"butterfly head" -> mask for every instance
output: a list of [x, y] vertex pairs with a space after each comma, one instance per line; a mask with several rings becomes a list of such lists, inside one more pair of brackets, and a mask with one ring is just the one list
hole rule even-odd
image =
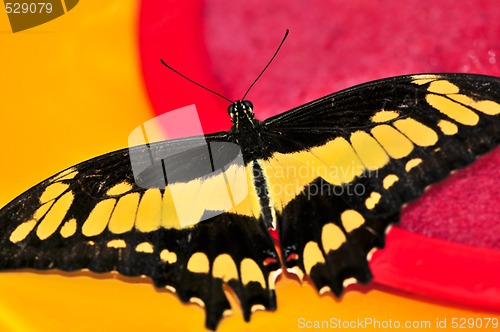
[[254, 120], [253, 105], [250, 101], [246, 100], [239, 100], [231, 104], [228, 108], [228, 112], [231, 117], [231, 121], [235, 124], [241, 123], [241, 121], [246, 119], [253, 123]]

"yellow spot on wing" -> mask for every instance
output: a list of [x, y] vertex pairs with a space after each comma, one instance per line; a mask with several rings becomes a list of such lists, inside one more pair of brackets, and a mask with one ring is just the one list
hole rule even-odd
[[206, 211], [228, 211], [242, 215], [252, 216], [256, 216], [260, 215], [260, 206], [255, 199], [256, 195], [254, 192], [249, 193], [251, 188], [248, 185], [250, 180], [246, 168], [232, 163], [226, 170], [219, 169], [209, 177], [194, 179], [190, 181], [182, 183], [180, 182], [169, 185], [164, 191], [162, 201], [160, 226], [164, 228], [174, 228], [179, 229], [193, 226], [201, 221]]
[[472, 126], [477, 124], [479, 120], [479, 116], [468, 108], [460, 104], [445, 97], [433, 94], [428, 94], [426, 97], [426, 101], [433, 107], [450, 118], [462, 124]]
[[400, 115], [399, 112], [395, 111], [391, 111], [383, 110], [376, 113], [376, 114], [371, 117], [371, 121], [376, 123], [380, 123], [385, 122], [392, 120], [396, 118]]
[[229, 168], [224, 171], [225, 180], [227, 183], [227, 188], [233, 200], [236, 205], [244, 200], [249, 193], [249, 183], [247, 177], [247, 172], [245, 167], [233, 164]]
[[443, 133], [446, 135], [453, 135], [457, 133], [458, 131], [458, 127], [453, 123], [446, 120], [440, 120], [438, 124], [438, 125]]
[[37, 228], [37, 236], [42, 240], [46, 239], [56, 231], [62, 222], [68, 211], [73, 201], [74, 196], [71, 192], [67, 192], [55, 202], [40, 223]]
[[73, 179], [78, 173], [74, 168], [70, 168], [66, 170], [55, 176], [52, 180], [53, 182], [67, 180]]
[[394, 174], [388, 174], [383, 180], [383, 186], [386, 190], [390, 188], [395, 183], [400, 179]]
[[148, 253], [152, 253], [154, 252], [154, 248], [152, 244], [147, 242], [143, 242], [139, 244], [138, 244], [135, 249], [137, 252]]
[[321, 296], [325, 294], [326, 293], [331, 292], [331, 288], [328, 286], [323, 286], [318, 292]]
[[341, 217], [342, 224], [346, 232], [350, 232], [360, 227], [365, 221], [365, 220], [362, 215], [358, 212], [354, 210], [344, 210], [346, 211], [342, 212]]
[[266, 309], [264, 305], [260, 304], [253, 304], [251, 308], [251, 312], [253, 313], [257, 311], [265, 311]]
[[342, 244], [346, 242], [346, 238], [342, 230], [338, 226], [333, 223], [328, 223], [323, 226], [322, 230], [321, 239], [323, 248], [326, 253], [340, 248]]
[[459, 87], [454, 84], [448, 81], [444, 80], [436, 80], [430, 84], [427, 90], [431, 92], [442, 94], [447, 94], [458, 93], [459, 91]]
[[415, 158], [410, 160], [406, 163], [405, 168], [406, 172], [408, 172], [415, 167], [422, 163], [422, 159], [420, 158]]
[[298, 266], [295, 266], [291, 268], [287, 268], [287, 272], [294, 274], [298, 277], [300, 281], [302, 281], [304, 277], [304, 273], [303, 272]]
[[412, 141], [417, 145], [422, 146], [430, 146], [435, 144], [438, 140], [438, 136], [436, 132], [430, 128], [419, 122], [411, 118], [405, 118], [407, 119], [398, 120], [394, 122], [394, 126], [404, 134]]
[[215, 260], [213, 264], [212, 273], [213, 277], [222, 279], [225, 283], [232, 279], [238, 280], [238, 273], [236, 265], [231, 256], [227, 254], [220, 254]]
[[430, 78], [422, 79], [415, 79], [411, 82], [418, 85], [423, 85], [433, 81], [437, 78], [436, 77], [429, 79]]
[[367, 133], [363, 131], [356, 131], [351, 135], [350, 140], [353, 146], [353, 147], [360, 159], [368, 170], [375, 170], [381, 168], [389, 162], [389, 157], [384, 150], [374, 138]]
[[209, 261], [207, 255], [202, 252], [195, 252], [190, 258], [187, 265], [187, 269], [192, 272], [195, 273], [208, 273], [209, 271]]
[[257, 282], [261, 284], [262, 288], [266, 289], [266, 284], [264, 276], [262, 272], [257, 263], [253, 260], [249, 258], [245, 258], [241, 263], [240, 267], [241, 275], [241, 280], [244, 286], [251, 282]]
[[305, 270], [308, 275], [310, 275], [311, 270], [316, 264], [321, 263], [325, 263], [325, 261], [322, 253], [317, 243], [313, 241], [309, 241], [306, 245], [304, 249], [303, 256], [303, 261]]
[[130, 193], [120, 198], [117, 203], [112, 214], [108, 227], [111, 232], [117, 234], [121, 234], [130, 231], [133, 227], [135, 222], [136, 214], [139, 202], [140, 194], [138, 193]]
[[76, 219], [72, 218], [73, 219], [68, 220], [62, 227], [60, 231], [61, 235], [65, 238], [67, 238], [75, 234], [77, 229], [77, 226]]
[[388, 125], [381, 125], [374, 127], [371, 131], [372, 134], [392, 158], [396, 158], [397, 159], [402, 158], [410, 154], [413, 149], [413, 145], [411, 141], [398, 131], [392, 127]]
[[346, 288], [351, 285], [357, 283], [357, 280], [355, 278], [351, 277], [352, 278], [348, 278], [343, 281], [343, 286]]
[[161, 251], [160, 255], [160, 259], [164, 262], [168, 263], [169, 264], [174, 264], [176, 261], [177, 263], [177, 256], [175, 252], [170, 252], [169, 250], [165, 249]]
[[111, 188], [106, 192], [106, 195], [111, 196], [121, 195], [131, 190], [132, 189], [132, 185], [126, 182], [122, 182], [118, 184], [117, 184]]
[[[281, 211], [285, 205], [298, 195], [302, 190], [304, 186], [312, 182], [315, 178], [315, 174], [313, 174], [313, 170], [308, 168], [304, 163], [305, 153], [299, 152], [298, 153], [284, 154], [277, 153], [273, 155], [273, 158], [262, 162], [262, 166], [267, 175], [269, 188], [268, 187], [269, 193], [273, 196], [276, 210]], [[304, 173], [299, 173], [297, 172], [304, 169]]]
[[148, 189], [143, 195], [140, 201], [136, 217], [135, 228], [141, 232], [150, 232], [156, 230], [160, 227], [161, 222], [161, 218], [162, 198], [161, 193], [159, 189]]
[[366, 199], [365, 204], [367, 208], [367, 209], [372, 210], [379, 202], [381, 197], [380, 193], [376, 192], [372, 192], [370, 196]]
[[53, 204], [53, 202], [49, 202], [42, 205], [38, 208], [34, 214], [33, 218], [37, 220], [40, 220], [47, 212], [51, 207]]
[[111, 214], [115, 205], [116, 201], [115, 199], [106, 199], [98, 203], [91, 212], [82, 227], [82, 231], [83, 235], [89, 237], [101, 234], [105, 229], [108, 224]]
[[175, 207], [169, 187], [164, 190], [162, 201], [162, 207], [161, 226], [168, 229], [171, 228], [180, 229], [181, 227], [176, 211]]
[[191, 297], [189, 300], [190, 303], [193, 303], [198, 305], [202, 308], [206, 307], [205, 306], [205, 303], [199, 298], [195, 297]]
[[25, 239], [34, 228], [37, 224], [37, 220], [31, 219], [19, 225], [11, 234], [9, 238], [9, 240], [13, 243], [17, 243]]
[[[273, 198], [275, 208], [278, 212], [300, 193], [306, 185], [310, 184], [315, 178], [321, 177], [330, 183], [335, 185], [339, 185], [350, 182], [357, 176], [361, 175], [365, 168], [362, 162], [349, 142], [342, 137], [338, 137], [321, 146], [315, 147], [308, 151], [303, 151], [287, 154], [275, 153], [271, 159], [260, 162], [268, 180], [270, 194]], [[373, 138], [371, 139], [382, 153], [382, 156], [388, 160], [388, 157], [383, 150]]]
[[[198, 223], [202, 218], [205, 210], [218, 210], [218, 205], [220, 205], [222, 211], [231, 207], [231, 203], [226, 188], [224, 177], [220, 174], [202, 181], [193, 181], [198, 183], [197, 185], [192, 187], [193, 191], [186, 192], [182, 199], [183, 202], [177, 199], [176, 204], [177, 213], [180, 218], [181, 225], [188, 226]], [[217, 199], [219, 204], [214, 204]], [[187, 198], [191, 195], [191, 199]]]
[[58, 197], [63, 193], [69, 188], [69, 185], [63, 183], [57, 182], [48, 186], [45, 190], [40, 197], [40, 202], [43, 203], [47, 202], [54, 199]]
[[126, 242], [124, 240], [118, 239], [114, 239], [116, 240], [112, 240], [107, 243], [107, 247], [109, 248], [113, 248], [117, 249], [122, 248], [126, 248]]
[[176, 213], [181, 227], [188, 227], [197, 224], [201, 219], [206, 209], [207, 210], [217, 211], [215, 210], [225, 211], [231, 209], [232, 205], [228, 194], [224, 176], [220, 173], [205, 179], [196, 179], [183, 183], [176, 183], [169, 185], [171, 195], [175, 208]]
[[[228, 181], [234, 197], [240, 197], [241, 193], [237, 192], [238, 189], [233, 189], [242, 181], [246, 181], [245, 185], [248, 191], [245, 197], [238, 203], [237, 202], [235, 207], [227, 212], [229, 212], [252, 217], [258, 217], [261, 212], [261, 208], [255, 188], [253, 185], [247, 185], [252, 183], [252, 176], [253, 172], [251, 168], [251, 164], [249, 164], [243, 169], [243, 173], [241, 170], [241, 167], [238, 167], [234, 175], [228, 174]], [[266, 170], [264, 168], [265, 166], [263, 161], [261, 165], [265, 173]], [[233, 180], [230, 179], [234, 179], [235, 182], [231, 183]], [[228, 172], [232, 171], [228, 168]]]
[[226, 211], [231, 209], [234, 207], [228, 192], [226, 180], [222, 171], [220, 173], [201, 182], [195, 193], [195, 196], [192, 197], [192, 201], [188, 203], [189, 207], [186, 205], [185, 209], [191, 211], [196, 210], [196, 212], [190, 219], [191, 221], [187, 225], [200, 221], [205, 210], [218, 211]]
[[356, 154], [353, 148], [344, 138], [338, 137], [322, 146], [316, 147], [311, 149], [310, 154], [317, 157], [320, 162], [316, 165], [317, 169], [314, 173], [320, 176], [331, 184], [338, 185], [351, 182], [355, 177], [361, 175], [363, 172], [364, 168], [363, 164]]
[[468, 96], [461, 94], [453, 94], [448, 97], [463, 104], [471, 107], [485, 114], [490, 115], [495, 115], [500, 114], [500, 104], [494, 101], [490, 100], [486, 100], [476, 101]]

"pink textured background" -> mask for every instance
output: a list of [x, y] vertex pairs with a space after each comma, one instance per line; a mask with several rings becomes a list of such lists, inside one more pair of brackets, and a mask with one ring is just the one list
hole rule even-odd
[[[280, 54], [248, 96], [254, 104], [257, 116], [262, 119], [341, 89], [371, 80], [396, 75], [429, 72], [453, 72], [476, 73], [500, 76], [500, 7], [497, 0], [479, 0], [471, 2], [415, 0], [403, 1], [287, 1], [283, 0], [261, 2], [213, 0], [209, 2], [194, 1], [193, 6], [201, 7], [202, 22], [186, 20], [182, 31], [161, 30], [159, 26], [152, 27], [148, 33], [151, 49], [142, 49], [144, 63], [155, 63], [144, 68], [145, 78], [152, 104], [158, 114], [196, 101], [205, 131], [226, 130], [230, 124], [226, 113], [227, 103], [178, 78], [156, 65], [159, 57], [164, 57], [176, 68], [233, 99], [239, 99], [273, 53], [286, 28], [290, 28], [290, 35]], [[432, 188], [404, 210], [400, 227], [433, 237], [481, 247], [500, 248], [500, 203], [498, 187], [500, 156], [498, 148], [469, 167], [458, 172]], [[157, 12], [168, 13], [178, 21], [186, 11], [174, 1], [166, 1]], [[182, 45], [191, 51], [182, 55]], [[203, 45], [192, 45], [201, 42], [194, 37], [200, 37]]]

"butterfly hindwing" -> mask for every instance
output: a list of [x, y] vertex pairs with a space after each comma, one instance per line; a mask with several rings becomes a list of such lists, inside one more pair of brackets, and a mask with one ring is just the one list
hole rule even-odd
[[398, 220], [398, 214], [375, 218], [367, 218], [350, 206], [341, 193], [343, 187], [334, 187], [322, 179], [318, 179], [310, 184], [293, 200], [286, 206], [282, 213], [280, 227], [280, 237], [285, 266], [289, 272], [296, 274], [302, 279], [306, 275], [311, 278], [317, 289], [322, 293], [328, 290], [339, 296], [346, 285], [354, 280], [363, 283], [368, 283], [372, 279], [367, 260], [367, 256], [374, 247], [383, 247], [386, 226]]
[[253, 218], [228, 213], [214, 217], [208, 222], [202, 222], [189, 230], [162, 230], [150, 236], [161, 238], [165, 246], [159, 248], [161, 257], [163, 251], [168, 262], [170, 255], [177, 253], [176, 261], [171, 265], [160, 262], [155, 262], [156, 270], [152, 277], [157, 287], [173, 288], [183, 302], [195, 302], [205, 307], [206, 315], [206, 326], [211, 329], [215, 329], [223, 315], [228, 313], [231, 309], [223, 289], [223, 283], [227, 284], [238, 298], [241, 305], [245, 320], [249, 320], [252, 312], [259, 309], [266, 310], [272, 310], [276, 308], [276, 301], [274, 289], [274, 282], [281, 268], [276, 250], [264, 223]]

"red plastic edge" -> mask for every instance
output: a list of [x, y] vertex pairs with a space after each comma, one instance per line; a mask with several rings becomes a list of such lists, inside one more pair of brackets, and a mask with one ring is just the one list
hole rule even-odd
[[393, 227], [388, 234], [386, 240], [387, 245], [385, 249], [375, 253], [370, 263], [376, 282], [390, 287], [429, 297], [452, 302], [458, 304], [496, 310], [500, 309], [500, 269], [498, 265], [500, 258], [500, 251], [489, 249], [473, 247], [432, 238], [409, 232], [397, 227]]

